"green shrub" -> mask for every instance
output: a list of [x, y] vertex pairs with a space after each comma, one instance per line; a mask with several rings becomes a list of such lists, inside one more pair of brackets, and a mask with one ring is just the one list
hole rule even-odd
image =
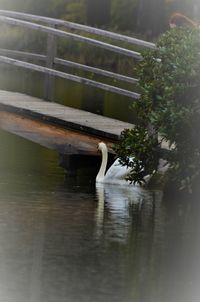
[[[138, 123], [134, 129], [124, 130], [121, 135], [121, 140], [115, 149], [123, 165], [131, 166], [133, 170], [128, 179], [134, 182], [144, 180], [144, 175], [157, 170], [159, 158], [165, 158], [171, 166], [171, 178], [179, 189], [187, 187], [190, 190], [200, 175], [200, 66], [200, 30], [198, 27], [194, 29], [174, 29], [167, 32], [159, 39], [156, 50], [150, 50], [143, 53], [143, 60], [138, 64], [137, 69], [138, 75], [140, 79], [139, 85], [141, 90], [141, 98], [132, 105], [138, 116]], [[161, 151], [160, 144], [155, 138], [155, 134], [148, 130], [149, 125], [165, 140], [175, 147], [169, 152]], [[127, 159], [131, 156], [135, 157], [134, 164]]]

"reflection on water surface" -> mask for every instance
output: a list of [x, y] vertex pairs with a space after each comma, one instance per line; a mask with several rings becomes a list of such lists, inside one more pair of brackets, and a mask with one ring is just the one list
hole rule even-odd
[[162, 193], [158, 191], [152, 192], [144, 190], [140, 192], [131, 192], [126, 189], [115, 186], [96, 186], [88, 184], [82, 185], [74, 180], [64, 178], [63, 170], [57, 166], [57, 155], [49, 151], [15, 136], [1, 132], [0, 159], [0, 289], [0, 302], [88, 302], [92, 301], [99, 302], [148, 302], [194, 302], [199, 301], [199, 253], [200, 225], [199, 204], [191, 199], [186, 201], [178, 200], [163, 200]]

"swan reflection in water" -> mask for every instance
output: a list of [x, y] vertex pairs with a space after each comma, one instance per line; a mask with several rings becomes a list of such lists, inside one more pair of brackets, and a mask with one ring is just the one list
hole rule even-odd
[[[97, 225], [97, 229], [98, 237], [103, 231], [104, 227], [108, 227], [110, 233], [112, 237], [118, 240], [126, 240], [128, 234], [130, 229], [130, 225], [132, 222], [132, 215], [131, 210], [140, 212], [144, 201], [150, 200], [152, 199], [151, 192], [144, 187], [136, 183], [131, 185], [126, 179], [132, 168], [121, 165], [119, 159], [115, 160], [115, 161], [106, 172], [107, 165], [108, 159], [108, 149], [105, 143], [101, 142], [98, 145], [99, 152], [100, 150], [102, 154], [102, 160], [100, 168], [98, 173], [96, 177], [96, 192], [98, 200], [98, 204], [96, 216]], [[150, 175], [145, 175], [145, 181], [147, 184], [151, 177]], [[134, 161], [134, 158], [130, 159]]]
[[129, 227], [131, 223], [132, 217], [131, 211], [140, 212], [144, 203], [145, 202], [150, 200], [152, 203], [152, 196], [151, 192], [146, 189], [142, 187], [136, 186], [121, 186], [117, 185], [109, 184], [96, 183], [96, 192], [98, 203], [96, 214], [97, 232], [98, 237], [102, 234], [104, 227], [107, 226], [110, 231], [110, 235], [113, 239], [126, 241], [129, 231]]

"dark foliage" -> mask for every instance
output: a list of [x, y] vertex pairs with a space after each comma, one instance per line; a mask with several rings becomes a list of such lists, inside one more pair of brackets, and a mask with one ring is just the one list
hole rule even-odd
[[[138, 115], [139, 123], [134, 129], [126, 130], [122, 133], [120, 144], [115, 148], [123, 164], [130, 166], [127, 157], [134, 156], [136, 160], [135, 169], [130, 176], [130, 180], [135, 181], [142, 181], [145, 174], [152, 173], [157, 169], [158, 157], [164, 157], [169, 162], [173, 172], [172, 178], [179, 188], [183, 188], [192, 189], [193, 184], [200, 174], [200, 136], [199, 136], [200, 122], [200, 28], [192, 29], [174, 29], [168, 32], [161, 37], [157, 44], [157, 49], [154, 51], [147, 51], [143, 54], [144, 58], [139, 64], [137, 69], [140, 80], [141, 97], [137, 103], [133, 106]], [[155, 136], [152, 132], [147, 130], [149, 125], [166, 141], [173, 147], [170, 153], [160, 153], [160, 142], [156, 141]]]

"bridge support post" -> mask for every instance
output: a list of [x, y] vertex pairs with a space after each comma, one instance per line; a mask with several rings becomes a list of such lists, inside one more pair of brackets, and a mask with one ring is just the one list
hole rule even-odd
[[[90, 179], [93, 183], [99, 170], [101, 162], [101, 156], [82, 155], [80, 154], [59, 154], [59, 166], [65, 169], [65, 175], [69, 177], [79, 177], [86, 178], [86, 180]], [[114, 155], [109, 153], [108, 158], [108, 167], [113, 163], [114, 159]]]
[[[54, 63], [54, 59], [56, 55], [57, 49], [57, 40], [54, 34], [50, 33], [49, 32], [47, 39], [47, 44], [46, 67], [49, 68], [53, 69]], [[54, 99], [55, 81], [55, 80], [54, 76], [46, 74], [45, 76], [44, 85], [44, 99], [48, 101], [53, 101]], [[55, 28], [55, 25], [50, 24], [51, 27]]]
[[65, 169], [65, 175], [68, 176], [73, 177], [77, 177], [81, 175], [87, 178], [90, 178], [90, 176], [94, 181], [100, 165], [100, 160], [101, 160], [100, 156], [81, 155], [75, 154], [76, 155], [70, 154], [72, 155], [59, 154], [59, 166]]

